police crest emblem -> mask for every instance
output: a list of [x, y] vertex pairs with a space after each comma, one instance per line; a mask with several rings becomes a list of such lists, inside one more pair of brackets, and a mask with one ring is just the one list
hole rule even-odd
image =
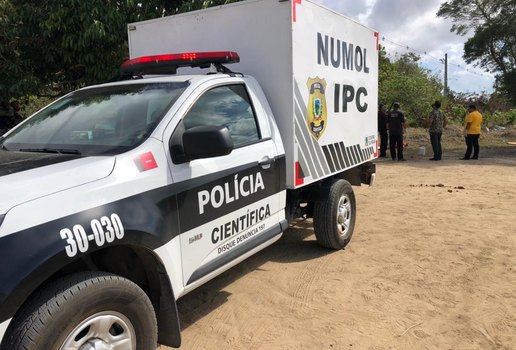
[[307, 117], [306, 115], [309, 130], [313, 137], [317, 140], [321, 137], [327, 125], [327, 106], [325, 97], [326, 83], [325, 79], [316, 77], [314, 78], [309, 78], [307, 84], [309, 92], [309, 96], [307, 110]]

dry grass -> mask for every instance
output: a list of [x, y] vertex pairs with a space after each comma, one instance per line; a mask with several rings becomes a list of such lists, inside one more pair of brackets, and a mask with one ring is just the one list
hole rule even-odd
[[[516, 126], [510, 126], [502, 130], [491, 130], [489, 131], [483, 130], [481, 135], [480, 142], [481, 148], [485, 150], [490, 149], [502, 149], [507, 152], [516, 151], [516, 146], [507, 144], [508, 141], [516, 141]], [[428, 130], [423, 128], [408, 128], [405, 137], [405, 142], [409, 144], [407, 150], [408, 154], [416, 154], [420, 146], [425, 146], [427, 151], [431, 151], [431, 147], [429, 137]], [[450, 125], [444, 131], [442, 139], [442, 145], [444, 150], [464, 150], [465, 146], [462, 126]]]

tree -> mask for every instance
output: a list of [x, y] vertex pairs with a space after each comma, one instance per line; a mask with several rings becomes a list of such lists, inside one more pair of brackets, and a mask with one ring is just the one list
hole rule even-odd
[[516, 103], [516, 0], [451, 0], [443, 3], [436, 16], [453, 19], [454, 24], [450, 30], [460, 35], [464, 35], [473, 29], [474, 35], [467, 40], [464, 46], [464, 59], [469, 63], [476, 63], [487, 71], [496, 72], [497, 89]]
[[431, 105], [436, 99], [443, 100], [442, 92], [442, 85], [437, 78], [431, 75], [429, 71], [419, 66], [420, 57], [412, 53], [405, 54], [391, 62], [384, 49], [380, 50], [379, 65], [379, 100], [388, 106], [394, 102], [399, 102], [402, 108], [405, 112], [410, 124], [414, 126], [425, 126], [425, 122], [431, 109]]
[[27, 80], [21, 78], [26, 69], [23, 65], [18, 51], [17, 50], [17, 38], [15, 35], [8, 16], [13, 10], [12, 6], [8, 1], [0, 0], [0, 100], [6, 100], [10, 95], [11, 90], [23, 89], [21, 87], [25, 81], [28, 88], [31, 84]]
[[128, 57], [127, 36], [127, 23], [155, 18], [232, 2], [236, 0], [149, 0], [145, 1], [129, 0], [87, 0], [55, 0], [51, 1], [29, 0], [0, 0], [0, 94], [5, 97], [16, 97], [29, 94], [44, 94], [59, 95], [78, 87], [107, 80], [115, 75], [121, 62]]

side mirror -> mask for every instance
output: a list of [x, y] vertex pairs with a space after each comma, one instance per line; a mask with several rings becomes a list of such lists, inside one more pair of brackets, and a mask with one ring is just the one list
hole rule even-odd
[[221, 126], [198, 126], [189, 129], [184, 132], [182, 136], [184, 154], [188, 160], [216, 157], [230, 154], [234, 147], [230, 133], [227, 127]]

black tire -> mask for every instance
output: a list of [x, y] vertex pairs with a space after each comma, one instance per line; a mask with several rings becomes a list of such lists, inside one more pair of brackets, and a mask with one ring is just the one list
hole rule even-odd
[[352, 187], [349, 182], [342, 180], [336, 180], [330, 188], [328, 195], [327, 200], [322, 202], [316, 202], [314, 208], [314, 230], [318, 243], [325, 248], [336, 249], [343, 249], [350, 241], [354, 230], [356, 215], [356, 201]]
[[36, 293], [25, 303], [9, 325], [2, 346], [2, 350], [78, 349], [85, 344], [93, 345], [87, 349], [96, 349], [102, 340], [111, 345], [117, 344], [126, 349], [157, 350], [157, 324], [153, 306], [144, 291], [131, 281], [116, 275], [100, 272], [84, 272], [67, 276], [48, 285]]

